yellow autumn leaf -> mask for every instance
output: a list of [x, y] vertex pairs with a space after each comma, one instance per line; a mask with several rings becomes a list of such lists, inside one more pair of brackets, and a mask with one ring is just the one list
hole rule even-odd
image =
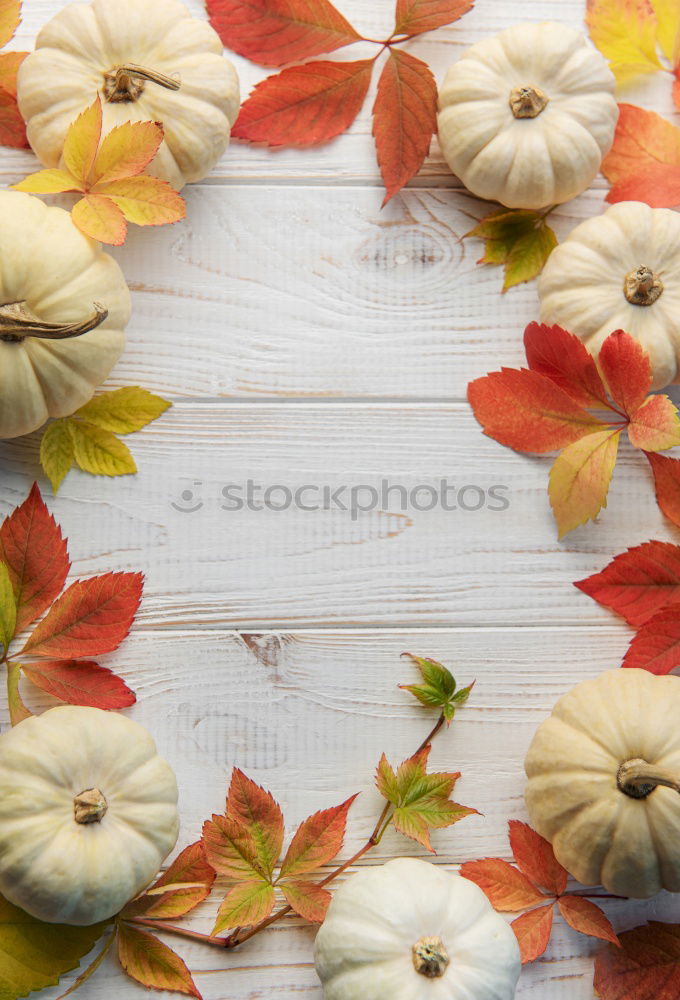
[[657, 20], [650, 0], [588, 0], [586, 18], [591, 38], [597, 47], [608, 60], [618, 82], [627, 83], [642, 74], [656, 72], [663, 68], [657, 53], [656, 44]]
[[63, 155], [63, 160], [67, 169], [79, 183], [78, 186], [83, 190], [87, 189], [90, 175], [98, 150], [102, 131], [102, 109], [100, 97], [98, 95], [95, 102], [78, 116], [69, 128], [64, 142]]
[[20, 0], [0, 0], [0, 47], [6, 45], [14, 36], [20, 22], [21, 8], [21, 4]]
[[161, 416], [171, 405], [168, 401], [144, 389], [137, 387], [126, 387], [97, 395], [77, 411], [75, 415], [105, 430], [124, 435], [138, 431]]
[[74, 222], [82, 232], [94, 239], [112, 245], [122, 245], [125, 241], [127, 230], [127, 225], [122, 212], [109, 198], [96, 194], [87, 194], [72, 208], [72, 217]]
[[17, 609], [15, 595], [8, 569], [4, 562], [0, 562], [0, 649], [4, 655], [7, 651], [16, 631], [17, 617]]
[[7, 691], [8, 707], [11, 725], [14, 726], [33, 715], [27, 708], [22, 700], [19, 688], [19, 684], [21, 673], [21, 665], [15, 662], [9, 662], [7, 665]]
[[96, 186], [114, 181], [139, 175], [154, 158], [163, 140], [163, 128], [154, 121], [136, 123], [128, 122], [116, 127], [105, 137], [95, 160], [92, 179]]
[[92, 474], [113, 477], [137, 473], [137, 467], [127, 446], [112, 433], [85, 422], [69, 420], [68, 425], [73, 443], [75, 463], [84, 471]]
[[676, 67], [680, 61], [680, 0], [652, 0], [657, 19], [657, 37], [658, 43], [665, 57]]
[[43, 169], [30, 175], [11, 187], [15, 190], [31, 193], [49, 194], [79, 190], [76, 179], [67, 171], [55, 168]]
[[116, 181], [97, 188], [98, 193], [105, 195], [120, 209], [127, 220], [140, 226], [159, 225], [173, 223], [185, 217], [186, 205], [183, 199], [168, 183], [147, 175], [141, 175], [136, 177]]
[[41, 439], [40, 452], [40, 460], [43, 470], [50, 480], [55, 495], [68, 472], [72, 466], [74, 458], [73, 444], [66, 420], [56, 420], [48, 425]]
[[609, 429], [588, 434], [567, 447], [559, 454], [552, 467], [549, 480], [549, 497], [557, 523], [560, 540], [570, 531], [596, 516], [606, 505], [607, 495], [616, 460], [621, 432]]

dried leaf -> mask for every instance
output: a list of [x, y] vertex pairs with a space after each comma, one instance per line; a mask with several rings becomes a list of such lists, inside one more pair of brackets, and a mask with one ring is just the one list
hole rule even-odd
[[43, 614], [63, 589], [70, 567], [66, 544], [60, 529], [44, 504], [38, 485], [34, 484], [27, 499], [6, 519], [0, 528], [0, 560], [8, 567], [14, 590], [17, 608], [17, 631], [21, 631]]
[[16, 632], [17, 616], [17, 609], [13, 586], [8, 567], [0, 561], [0, 652], [5, 655]]
[[478, 263], [504, 265], [505, 277], [503, 291], [534, 278], [540, 274], [557, 243], [556, 235], [545, 220], [545, 213], [520, 209], [510, 210], [504, 208], [494, 211], [464, 236], [485, 241], [485, 251]]
[[215, 925], [212, 934], [216, 935], [236, 927], [252, 926], [270, 915], [275, 905], [275, 894], [272, 885], [261, 881], [241, 882], [229, 891], [219, 909]]
[[551, 935], [553, 920], [553, 902], [528, 911], [513, 921], [511, 925], [519, 944], [521, 960], [522, 964], [527, 964], [539, 957], [545, 952]]
[[616, 462], [621, 432], [609, 429], [587, 435], [564, 449], [556, 459], [551, 469], [549, 480], [549, 493], [551, 506], [558, 526], [558, 535], [560, 539], [573, 529], [596, 517], [606, 505], [609, 486]]
[[370, 81], [374, 59], [350, 62], [316, 61], [287, 69], [259, 83], [241, 108], [239, 116], [232, 130], [232, 137], [254, 142], [263, 142], [270, 146], [312, 146], [328, 141], [346, 130], [356, 117], [365, 99]]
[[317, 884], [298, 880], [281, 883], [280, 887], [286, 901], [299, 916], [312, 923], [323, 923], [332, 897], [329, 891]]
[[135, 703], [136, 696], [123, 680], [107, 668], [88, 660], [63, 660], [42, 660], [23, 664], [22, 669], [27, 678], [38, 687], [60, 700], [69, 704], [94, 707], [107, 710], [126, 708]]
[[561, 913], [566, 922], [578, 932], [619, 945], [619, 940], [610, 921], [599, 907], [591, 901], [581, 896], [570, 895], [561, 897], [557, 902]]
[[238, 768], [233, 769], [227, 801], [227, 817], [241, 823], [251, 835], [256, 846], [257, 866], [270, 877], [281, 852], [284, 833], [284, 821], [281, 809], [270, 794], [250, 779]]
[[620, 113], [612, 149], [603, 160], [601, 171], [612, 185], [606, 200], [611, 203], [633, 200], [641, 201], [653, 207], [671, 207], [680, 204], [680, 130], [658, 114], [629, 104], [619, 104]]
[[532, 829], [528, 824], [515, 820], [509, 820], [509, 839], [514, 858], [520, 870], [535, 884], [541, 886], [551, 894], [560, 895], [566, 890], [568, 873], [555, 857], [551, 844]]
[[99, 394], [78, 410], [75, 415], [104, 430], [123, 435], [138, 431], [160, 417], [172, 404], [164, 399], [138, 387], [126, 387], [120, 389]]
[[642, 74], [654, 73], [662, 68], [656, 50], [656, 18], [650, 0], [588, 0], [586, 19], [592, 40], [608, 60], [619, 83], [627, 83]]
[[142, 573], [109, 573], [73, 583], [53, 605], [48, 614], [36, 628], [21, 651], [32, 656], [64, 658], [95, 656], [114, 651], [128, 634], [141, 601], [144, 579]]
[[40, 447], [40, 460], [42, 468], [49, 479], [55, 496], [64, 479], [72, 467], [74, 458], [73, 440], [66, 420], [55, 420], [47, 425], [42, 437]]
[[604, 606], [619, 614], [630, 624], [637, 627], [643, 624], [668, 605], [680, 602], [680, 546], [666, 542], [651, 540], [616, 556], [601, 572], [575, 583], [578, 588]]
[[462, 16], [472, 8], [474, 0], [397, 0], [395, 34], [397, 36], [405, 35], [410, 37], [450, 24]]
[[594, 987], [600, 1000], [671, 1000], [680, 995], [680, 925], [654, 921], [619, 935], [620, 948], [609, 944], [595, 957]]
[[659, 507], [665, 516], [680, 528], [680, 460], [650, 452], [644, 452], [650, 464], [654, 476], [656, 499]]
[[517, 912], [544, 900], [545, 896], [525, 874], [509, 863], [501, 859], [490, 858], [464, 863], [460, 869], [460, 874], [477, 884], [485, 893], [496, 910], [503, 912]]
[[328, 0], [231, 0], [207, 0], [207, 8], [211, 23], [227, 48], [263, 66], [278, 67], [290, 62], [297, 62], [330, 52], [362, 38]]
[[437, 126], [437, 86], [434, 76], [425, 62], [399, 49], [392, 49], [380, 76], [373, 112], [373, 132], [381, 174], [386, 190], [383, 206], [418, 173], [429, 151], [431, 140]]
[[673, 604], [658, 612], [646, 622], [632, 639], [622, 665], [623, 667], [643, 669], [658, 675], [667, 674], [680, 664], [680, 604]]
[[118, 954], [121, 965], [128, 976], [147, 987], [159, 990], [166, 990], [196, 997], [201, 1000], [201, 996], [193, 981], [191, 974], [182, 959], [166, 945], [152, 935], [122, 922], [118, 930]]
[[282, 864], [280, 872], [280, 878], [298, 877], [307, 874], [328, 863], [339, 853], [344, 839], [348, 812], [357, 796], [354, 795], [338, 806], [317, 812], [303, 822], [297, 831], [289, 847]]

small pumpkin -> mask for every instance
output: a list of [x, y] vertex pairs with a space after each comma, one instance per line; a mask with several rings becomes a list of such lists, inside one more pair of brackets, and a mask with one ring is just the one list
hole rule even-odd
[[583, 885], [602, 885], [614, 894], [645, 899], [664, 889], [680, 892], [680, 733], [677, 722], [680, 717], [680, 677], [655, 675], [643, 670], [628, 668], [610, 671], [578, 685], [556, 703], [551, 716], [537, 729], [525, 762], [527, 776], [526, 801], [534, 828], [550, 842], [560, 863]]
[[439, 93], [438, 132], [442, 152], [452, 170], [475, 196], [496, 201], [510, 208], [538, 209], [564, 202], [585, 190], [598, 172], [604, 155], [611, 149], [618, 114], [614, 78], [603, 56], [589, 45], [583, 35], [562, 23], [519, 24], [474, 45], [448, 70]]
[[514, 933], [504, 919], [495, 912], [481, 889], [470, 881], [419, 859], [403, 858], [355, 873], [335, 892], [325, 921], [317, 935], [315, 949], [316, 969], [322, 981], [326, 1000], [444, 1000], [511, 1000], [520, 974], [519, 948]]
[[653, 388], [658, 389], [680, 380], [680, 278], [680, 214], [667, 209], [653, 209], [641, 202], [624, 202], [614, 205], [601, 215], [581, 223], [550, 256], [539, 282], [542, 321], [560, 325], [579, 337], [596, 357], [604, 340], [614, 330], [623, 329], [637, 339], [650, 356], [653, 375]]
[[191, 17], [185, 6], [175, 0], [95, 0], [89, 5], [73, 3], [60, 10], [38, 34], [35, 51], [24, 60], [18, 78], [18, 100], [31, 146], [46, 167], [58, 167], [68, 127], [99, 93], [103, 106], [103, 133], [127, 121], [159, 120], [165, 131], [165, 139], [148, 172], [170, 182], [175, 189], [206, 176], [226, 149], [239, 106], [239, 82], [232, 64], [224, 58], [221, 40], [208, 23]]
[[38, 199], [19, 192], [0, 191], [0, 433], [0, 439], [13, 438], [30, 433], [43, 425], [49, 417], [68, 416], [91, 398], [96, 387], [104, 381], [121, 354], [125, 343], [124, 330], [130, 318], [131, 305], [128, 288], [118, 264], [95, 242], [82, 234], [73, 224], [69, 213], [57, 207], [48, 207]]
[[144, 727], [121, 715], [89, 707], [61, 706], [27, 719], [0, 735], [0, 892], [10, 901], [42, 921], [88, 926], [114, 915], [153, 878], [176, 842], [178, 833], [177, 783], [169, 764], [158, 756], [154, 742]]

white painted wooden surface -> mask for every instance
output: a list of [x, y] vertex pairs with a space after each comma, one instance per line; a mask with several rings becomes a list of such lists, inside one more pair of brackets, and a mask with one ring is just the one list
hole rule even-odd
[[[141, 470], [138, 478], [108, 483], [73, 472], [51, 506], [69, 536], [76, 576], [116, 569], [144, 569], [148, 579], [138, 629], [109, 662], [140, 694], [132, 715], [153, 730], [179, 775], [183, 824], [180, 847], [197, 837], [203, 818], [222, 807], [231, 764], [237, 764], [276, 793], [292, 828], [309, 813], [361, 790], [348, 830], [347, 854], [366, 836], [378, 805], [371, 774], [381, 751], [397, 761], [413, 750], [426, 731], [427, 715], [396, 688], [412, 671], [398, 655], [406, 649], [441, 658], [465, 681], [478, 678], [472, 702], [432, 752], [436, 766], [463, 770], [457, 796], [483, 813], [435, 836], [439, 863], [450, 865], [484, 855], [508, 856], [505, 821], [524, 816], [522, 760], [535, 727], [569, 685], [620, 663], [630, 631], [572, 587], [573, 581], [601, 568], [617, 551], [652, 537], [679, 540], [660, 517], [644, 461], [624, 447], [606, 513], [558, 545], [546, 495], [548, 461], [514, 455], [482, 436], [464, 401], [467, 381], [500, 365], [521, 363], [521, 329], [538, 312], [534, 285], [500, 296], [500, 272], [474, 266], [480, 247], [460, 238], [488, 208], [463, 192], [435, 146], [420, 177], [385, 210], [370, 134], [370, 100], [350, 133], [320, 150], [276, 152], [234, 144], [210, 178], [186, 192], [190, 217], [177, 227], [135, 232], [117, 255], [133, 289], [135, 310], [126, 351], [109, 384], [142, 384], [174, 399], [168, 416], [130, 440]], [[173, 941], [187, 959], [206, 1000], [321, 1000], [311, 958], [313, 931], [290, 919], [230, 956]], [[251, 480], [262, 486], [436, 486], [443, 478], [472, 503], [475, 488], [505, 487], [507, 510], [401, 510], [396, 491], [373, 511], [224, 511], [223, 487]], [[478, 0], [476, 9], [455, 25], [410, 43], [409, 50], [429, 61], [438, 77], [465, 46], [522, 18], [581, 24], [584, 0]], [[586, 1000], [592, 996], [592, 945], [558, 920], [547, 955], [522, 974], [518, 995], [529, 1000]], [[36, 437], [0, 445], [0, 516], [10, 511], [39, 474]], [[645, 905], [606, 901], [606, 909], [620, 930], [648, 918], [677, 919], [677, 905], [668, 895]], [[374, 36], [390, 32], [391, 0], [343, 0], [341, 7], [360, 29]], [[83, 1000], [140, 997], [111, 959], [81, 992]], [[588, 193], [554, 214], [560, 236], [601, 209], [605, 186], [599, 179]], [[60, 0], [25, 0], [25, 19], [15, 47], [28, 47]], [[31, 154], [0, 149], [0, 183], [10, 183], [35, 167]], [[659, 78], [627, 96], [670, 115], [668, 81]], [[390, 834], [368, 864], [411, 850], [410, 843]], [[265, 71], [235, 58], [246, 91]], [[211, 902], [196, 913], [191, 925], [209, 930], [215, 907]], [[28, 689], [28, 703], [40, 709], [50, 700]], [[333, 58], [357, 58], [353, 48]]]

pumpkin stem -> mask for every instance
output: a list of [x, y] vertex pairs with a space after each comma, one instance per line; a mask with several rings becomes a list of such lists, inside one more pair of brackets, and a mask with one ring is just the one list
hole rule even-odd
[[135, 102], [143, 92], [147, 81], [153, 82], [166, 89], [174, 91], [179, 91], [181, 84], [179, 80], [135, 64], [128, 64], [121, 66], [115, 67], [104, 75], [104, 95], [107, 101], [113, 103]]
[[98, 304], [93, 304], [94, 314], [79, 323], [59, 324], [43, 322], [30, 310], [25, 301], [5, 303], [0, 308], [0, 341], [11, 343], [19, 343], [28, 337], [46, 340], [62, 340], [78, 337], [93, 330], [102, 324], [108, 318], [108, 311]]
[[617, 775], [617, 786], [625, 794], [633, 798], [640, 799], [645, 798], [653, 792], [658, 785], [670, 788], [680, 793], [680, 780], [663, 768], [648, 763], [639, 757], [624, 762], [620, 765]]
[[425, 936], [413, 945], [412, 952], [413, 965], [417, 972], [427, 978], [433, 979], [443, 977], [450, 962], [450, 958], [441, 938], [434, 936]]
[[632, 304], [643, 306], [652, 305], [660, 296], [665, 288], [658, 275], [650, 268], [646, 266], [640, 266], [627, 274], [624, 281], [624, 293], [627, 300]]
[[108, 804], [102, 792], [97, 788], [90, 788], [76, 795], [74, 799], [74, 814], [75, 822], [82, 825], [97, 823], [101, 822], [108, 809]]
[[549, 101], [548, 96], [538, 88], [531, 85], [515, 87], [510, 93], [509, 104], [515, 119], [536, 118], [545, 108]]

